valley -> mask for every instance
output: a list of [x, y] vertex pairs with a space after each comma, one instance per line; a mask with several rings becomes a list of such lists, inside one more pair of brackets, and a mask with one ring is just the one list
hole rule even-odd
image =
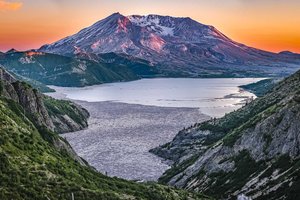
[[[53, 97], [63, 99], [70, 99], [88, 110], [90, 117], [88, 121], [89, 125], [87, 129], [76, 132], [61, 135], [68, 140], [76, 152], [98, 170], [104, 174], [111, 176], [115, 176], [131, 180], [156, 181], [170, 166], [171, 162], [163, 160], [149, 152], [149, 150], [172, 140], [176, 133], [182, 129], [196, 123], [208, 120], [212, 117], [218, 117], [223, 116], [228, 112], [232, 111], [241, 107], [248, 100], [256, 96], [250, 93], [239, 89], [239, 85], [256, 82], [262, 79], [245, 78], [241, 79], [161, 79], [144, 79], [130, 82], [120, 83], [105, 84], [80, 88], [49, 87], [57, 91], [54, 93], [46, 93]], [[190, 85], [195, 85], [191, 89]]]

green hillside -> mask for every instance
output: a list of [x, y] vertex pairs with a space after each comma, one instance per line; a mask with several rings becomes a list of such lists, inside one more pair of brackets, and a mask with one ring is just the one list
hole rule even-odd
[[104, 83], [125, 81], [134, 80], [139, 78], [133, 71], [126, 66], [123, 65], [102, 63], [89, 60], [68, 57], [52, 54], [30, 51], [25, 52], [17, 52], [7, 53], [0, 57], [0, 64], [7, 70], [15, 74], [28, 79], [40, 82], [47, 85], [65, 86], [69, 87], [84, 86]]

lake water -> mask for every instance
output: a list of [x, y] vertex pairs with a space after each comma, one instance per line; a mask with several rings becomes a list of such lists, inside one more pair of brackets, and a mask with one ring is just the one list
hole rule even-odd
[[248, 98], [255, 97], [252, 93], [242, 90], [238, 86], [256, 82], [263, 79], [255, 78], [225, 78], [203, 79], [177, 78], [158, 78], [156, 79], [144, 79], [136, 81], [106, 84], [99, 85], [80, 88], [66, 88], [50, 86], [58, 92], [51, 95], [58, 97], [65, 97], [69, 99], [91, 102], [98, 102], [109, 101], [133, 104], [149, 105], [165, 107], [180, 107], [199, 108], [201, 112], [213, 117], [220, 117], [227, 113], [239, 108]]
[[62, 134], [67, 139], [79, 156], [83, 157], [86, 160], [99, 171], [110, 176], [115, 176], [131, 180], [138, 180], [155, 181], [170, 167], [167, 162], [149, 152], [149, 150], [172, 140], [175, 135], [182, 129], [191, 125], [208, 119], [211, 117], [221, 117], [227, 112], [237, 109], [243, 105], [247, 99], [256, 96], [246, 91], [240, 90], [238, 86], [259, 81], [260, 79], [245, 78], [241, 79], [199, 79], [166, 78], [162, 79], [144, 79], [136, 81], [98, 85], [94, 86], [79, 88], [72, 88], [52, 87], [58, 92], [48, 94], [53, 97], [58, 98], [66, 98], [74, 100], [88, 110], [91, 116], [88, 121], [89, 127], [84, 130], [72, 133]]

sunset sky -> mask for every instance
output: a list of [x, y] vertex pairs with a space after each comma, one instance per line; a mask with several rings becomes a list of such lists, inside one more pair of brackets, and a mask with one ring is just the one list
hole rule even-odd
[[0, 0], [0, 51], [5, 51], [12, 48], [23, 50], [37, 48], [44, 44], [53, 42], [64, 37], [75, 33], [101, 19], [102, 19], [115, 12], [119, 12], [124, 15], [139, 14], [156, 14], [187, 17], [186, 16], [190, 17], [202, 23], [212, 25], [232, 39], [247, 45], [270, 51], [276, 52], [288, 50], [300, 53], [300, 0]]

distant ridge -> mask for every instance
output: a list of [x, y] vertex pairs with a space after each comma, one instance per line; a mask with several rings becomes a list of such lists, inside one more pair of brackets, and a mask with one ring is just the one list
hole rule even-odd
[[6, 52], [6, 54], [19, 52], [15, 49], [13, 48], [11, 49]]

